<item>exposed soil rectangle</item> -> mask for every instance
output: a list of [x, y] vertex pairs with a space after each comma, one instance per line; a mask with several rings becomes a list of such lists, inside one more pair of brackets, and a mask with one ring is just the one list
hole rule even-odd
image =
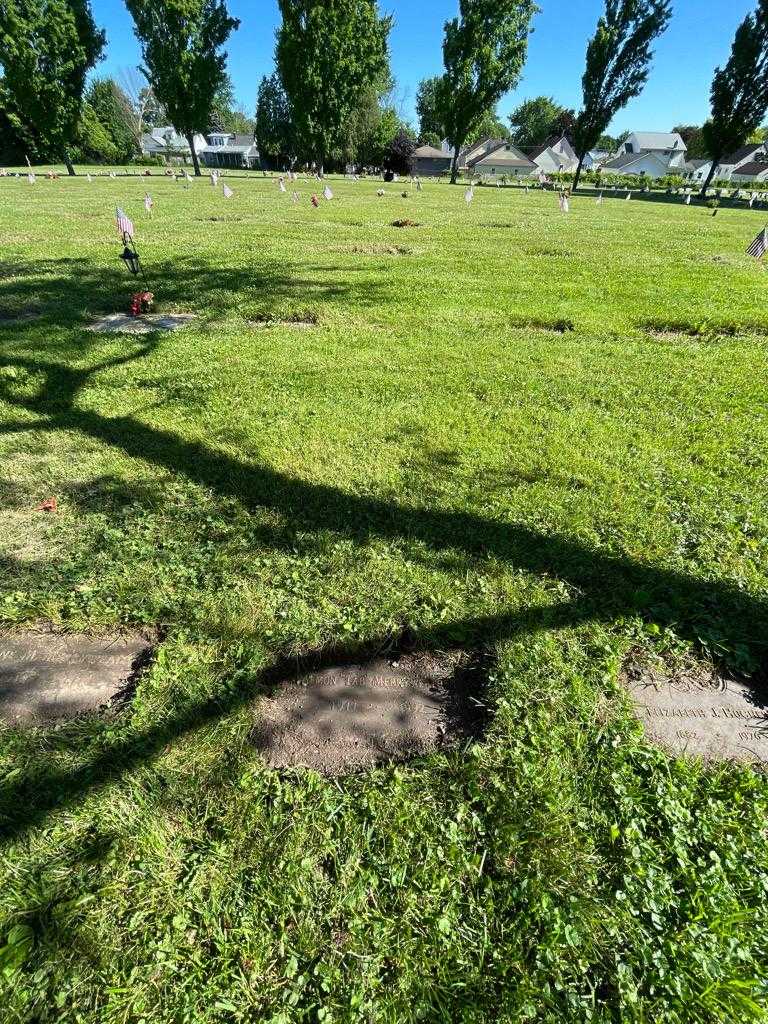
[[63, 634], [46, 627], [33, 630], [7, 632], [0, 635], [0, 720], [9, 723], [46, 723], [96, 709], [110, 703], [124, 691], [149, 654], [150, 644], [146, 638], [136, 634], [93, 637], [81, 634]]

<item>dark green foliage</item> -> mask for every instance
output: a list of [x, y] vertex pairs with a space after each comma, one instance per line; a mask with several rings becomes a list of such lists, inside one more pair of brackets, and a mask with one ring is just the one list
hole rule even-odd
[[577, 187], [584, 155], [595, 146], [617, 112], [642, 91], [648, 76], [653, 42], [666, 28], [671, 16], [670, 0], [606, 0], [605, 10], [598, 22], [596, 33], [588, 43], [586, 57], [586, 68], [582, 79], [583, 105], [573, 128], [573, 140], [579, 161], [573, 188]]
[[440, 76], [434, 76], [422, 80], [417, 89], [415, 105], [419, 124], [419, 140], [422, 144], [433, 143], [435, 139], [441, 140], [445, 133], [442, 115], [439, 104]]
[[264, 76], [259, 86], [256, 107], [256, 139], [262, 158], [266, 156], [278, 160], [293, 155], [292, 151], [294, 147], [290, 107], [287, 96], [277, 73], [270, 76]]
[[397, 131], [387, 147], [384, 159], [384, 165], [399, 174], [405, 175], [409, 172], [413, 153], [417, 147], [417, 140], [411, 131], [401, 126]]
[[508, 117], [512, 129], [511, 138], [516, 145], [524, 149], [534, 147], [543, 144], [551, 137], [555, 136], [559, 137], [571, 131], [575, 118], [574, 112], [557, 103], [552, 97], [539, 96], [523, 101]]
[[114, 80], [107, 78], [94, 80], [86, 90], [86, 101], [93, 113], [105, 130], [114, 155], [101, 154], [109, 162], [126, 162], [137, 152], [138, 146], [135, 117], [129, 99]]
[[515, 86], [525, 61], [531, 19], [538, 8], [532, 0], [460, 0], [458, 17], [445, 23], [443, 50], [445, 73], [440, 81], [438, 105], [448, 141], [454, 149], [452, 181], [457, 177], [459, 151], [488, 112], [494, 109], [501, 96]]
[[350, 137], [350, 122], [356, 109], [372, 84], [382, 80], [388, 73], [388, 37], [392, 22], [391, 16], [380, 17], [376, 0], [279, 0], [282, 22], [277, 34], [276, 64], [292, 110], [297, 145], [304, 157], [322, 166], [331, 155], [342, 153]]
[[686, 145], [688, 159], [699, 159], [707, 157], [706, 147], [703, 136], [703, 130], [700, 126], [690, 125], [678, 125], [673, 128], [672, 131], [679, 133]]
[[221, 50], [231, 32], [239, 26], [239, 20], [229, 17], [224, 0], [125, 0], [134, 21], [136, 34], [141, 44], [144, 66], [143, 71], [177, 131], [186, 137], [190, 145], [196, 175], [200, 174], [199, 164], [192, 140], [195, 133], [207, 131], [217, 91], [226, 83], [226, 54]]
[[0, 106], [4, 107], [8, 118], [28, 144], [38, 151], [65, 157], [70, 174], [75, 173], [69, 162], [68, 149], [75, 139], [81, 115], [86, 73], [100, 60], [105, 41], [104, 33], [96, 28], [88, 0], [4, 0], [0, 5], [0, 59], [4, 75], [0, 82]]
[[215, 95], [209, 121], [209, 127], [211, 131], [232, 132], [243, 134], [252, 134], [255, 129], [254, 121], [248, 115], [236, 102], [234, 88], [229, 75], [226, 75]]
[[702, 128], [704, 142], [708, 155], [712, 160], [712, 166], [702, 188], [704, 195], [722, 157], [740, 147], [759, 126], [768, 108], [768, 0], [760, 0], [754, 14], [748, 14], [736, 31], [729, 59], [724, 68], [716, 68], [711, 89], [711, 117]]

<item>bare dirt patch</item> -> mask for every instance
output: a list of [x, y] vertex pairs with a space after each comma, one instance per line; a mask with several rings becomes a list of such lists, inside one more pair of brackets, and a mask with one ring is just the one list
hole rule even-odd
[[364, 769], [381, 762], [408, 760], [481, 732], [487, 710], [482, 698], [482, 684], [485, 676], [479, 659], [463, 652], [442, 653], [401, 653], [358, 662], [350, 661], [304, 671], [300, 669], [276, 684], [274, 695], [259, 702], [253, 741], [271, 767], [307, 767], [332, 777]]
[[647, 738], [671, 753], [698, 756], [706, 760], [733, 761], [768, 764], [768, 692], [751, 681], [719, 670], [710, 665], [690, 664], [675, 668], [635, 659], [629, 662], [622, 674], [622, 681], [631, 695], [637, 716], [644, 726]]
[[720, 323], [677, 321], [654, 320], [642, 322], [639, 326], [652, 337], [661, 340], [678, 340], [682, 337], [695, 339], [703, 341], [717, 341], [721, 339], [768, 335], [768, 324], [759, 324], [753, 323], [741, 324], [733, 322]]
[[131, 694], [138, 676], [149, 660], [153, 642], [148, 635], [140, 633], [115, 633], [98, 636], [60, 632], [46, 624], [33, 628], [0, 633], [0, 720], [10, 724], [44, 724], [102, 708], [125, 699]]
[[421, 226], [420, 223], [407, 218], [399, 219], [392, 222], [391, 226], [398, 228], [402, 228], [417, 227]]

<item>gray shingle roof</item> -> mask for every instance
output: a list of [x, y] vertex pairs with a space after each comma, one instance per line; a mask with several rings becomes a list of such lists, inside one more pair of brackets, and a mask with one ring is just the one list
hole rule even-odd
[[424, 159], [435, 159], [440, 158], [450, 160], [451, 155], [435, 147], [427, 145], [416, 148], [413, 154], [414, 157]]
[[679, 133], [675, 132], [670, 133], [656, 132], [633, 132], [632, 134], [635, 138], [640, 148], [646, 150], [686, 149], [685, 143]]
[[744, 175], [756, 177], [760, 174], [768, 171], [768, 162], [763, 162], [751, 161], [736, 168], [732, 173], [739, 175]]
[[759, 143], [755, 144], [750, 144], [742, 147], [736, 151], [721, 159], [720, 164], [725, 165], [737, 164], [742, 161], [753, 155], [764, 148], [765, 143]]

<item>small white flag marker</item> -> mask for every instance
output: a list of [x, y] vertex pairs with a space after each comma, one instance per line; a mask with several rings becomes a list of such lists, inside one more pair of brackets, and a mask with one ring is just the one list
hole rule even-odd
[[28, 177], [28, 181], [30, 184], [34, 184], [36, 180], [35, 174], [31, 172], [30, 172], [27, 177]]
[[226, 184], [223, 184], [223, 195], [226, 200], [232, 197], [234, 193]]
[[689, 193], [685, 198], [685, 205], [690, 205], [691, 201], [691, 196]]
[[465, 201], [467, 205], [470, 205], [473, 200], [474, 196], [474, 190], [472, 184], [465, 193]]
[[153, 205], [153, 201], [151, 195], [147, 193], [144, 198], [144, 206], [147, 213], [151, 216], [152, 212]]
[[210, 179], [212, 187], [216, 187], [218, 183], [219, 176], [217, 171], [213, 170], [210, 174]]
[[603, 193], [602, 190], [596, 200], [597, 205], [601, 205], [603, 201]]
[[333, 197], [333, 193], [330, 187], [326, 185], [323, 191], [323, 195], [326, 200], [330, 201]]

